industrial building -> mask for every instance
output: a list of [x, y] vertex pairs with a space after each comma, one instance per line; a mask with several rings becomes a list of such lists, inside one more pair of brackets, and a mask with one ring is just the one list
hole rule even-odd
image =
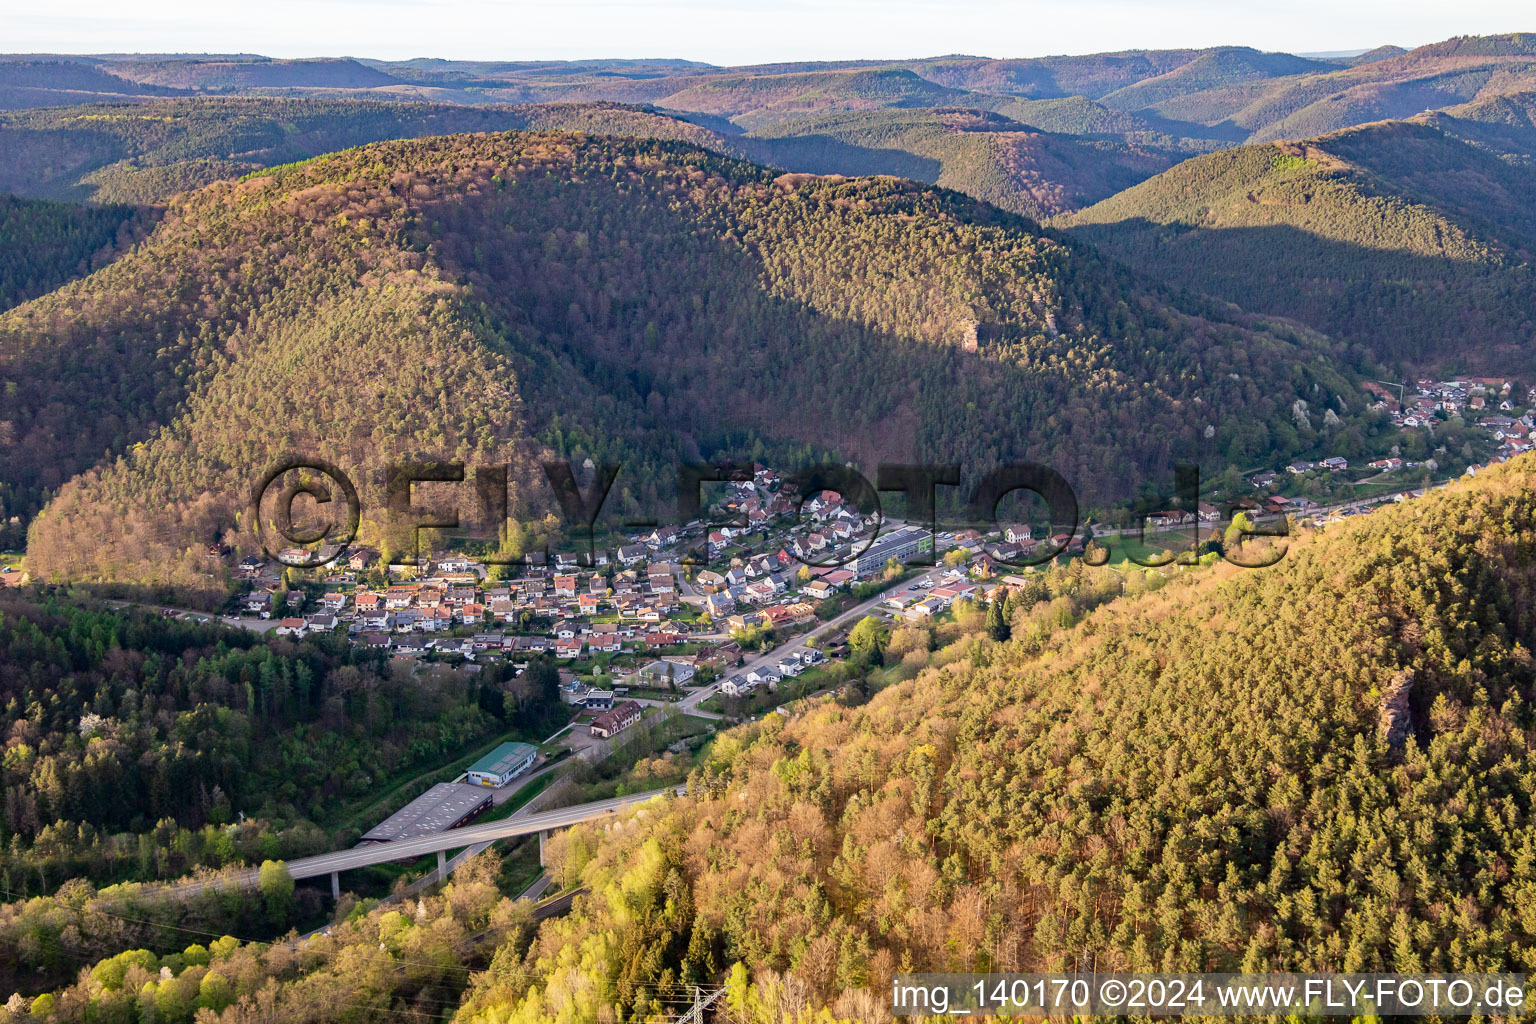
[[481, 787], [458, 783], [438, 783], [361, 837], [362, 843], [379, 843], [436, 834], [466, 823], [492, 805], [492, 796]]
[[934, 550], [932, 533], [909, 525], [877, 540], [858, 556], [851, 567], [859, 579], [869, 579], [881, 572], [892, 558], [902, 564], [912, 560], [920, 554], [926, 554], [931, 558]]
[[537, 756], [536, 748], [526, 743], [505, 742], [467, 768], [467, 782], [478, 786], [501, 787], [532, 766]]

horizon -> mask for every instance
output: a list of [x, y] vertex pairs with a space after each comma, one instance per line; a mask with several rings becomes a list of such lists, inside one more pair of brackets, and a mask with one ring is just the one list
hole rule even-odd
[[[665, 8], [623, 0], [582, 0], [557, 7], [520, 0], [315, 0], [273, 0], [260, 24], [251, 26], [246, 12], [233, 6], [156, 0], [134, 4], [128, 12], [103, 0], [73, 0], [50, 12], [12, 15], [9, 48], [14, 56], [218, 56], [258, 54], [276, 59], [300, 59], [320, 53], [368, 55], [359, 59], [394, 61], [429, 59], [480, 61], [687, 60], [727, 67], [842, 60], [908, 60], [989, 50], [989, 59], [1074, 56], [1141, 50], [1240, 46], [1295, 55], [1360, 52], [1391, 44], [1409, 49], [1456, 36], [1505, 34], [1530, 12], [1509, 0], [1469, 0], [1452, 11], [1435, 4], [1362, 0], [1346, 6], [1319, 0], [1302, 0], [1284, 12], [1234, 10], [1213, 0], [1087, 0], [1069, 10], [1038, 0], [1017, 4], [975, 0], [947, 6], [927, 0], [899, 0], [878, 7], [866, 0], [837, 0], [829, 5], [741, 0], [720, 11], [695, 0], [672, 0]], [[908, 41], [925, 40], [920, 54]]]
[[[849, 56], [819, 59], [781, 59], [742, 64], [720, 64], [689, 57], [667, 54], [636, 56], [597, 55], [559, 58], [440, 57], [434, 54], [419, 54], [408, 57], [382, 57], [368, 53], [310, 53], [287, 55], [259, 52], [183, 51], [26, 51], [0, 52], [0, 60], [46, 60], [52, 58], [91, 58], [112, 60], [293, 61], [347, 60], [391, 64], [407, 64], [420, 61], [473, 64], [582, 64], [667, 62], [720, 69], [765, 68], [803, 64], [873, 63], [948, 60], [1035, 60], [1117, 55], [1123, 53], [1167, 51], [1173, 49], [1249, 49], [1264, 53], [1284, 54], [1317, 60], [1346, 59], [1386, 46], [1399, 46], [1405, 51], [1442, 41], [1431, 40], [1409, 46], [1389, 42], [1363, 47], [1329, 50], [1270, 50], [1239, 43], [1217, 43], [1200, 47], [1154, 47], [1113, 50], [1017, 54], [997, 54], [949, 52], [900, 56]], [[1489, 33], [1489, 35], [1512, 35], [1518, 33]]]

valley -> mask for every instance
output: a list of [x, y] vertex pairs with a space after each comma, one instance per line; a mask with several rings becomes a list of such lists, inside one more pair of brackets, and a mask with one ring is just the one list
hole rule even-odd
[[[806, 44], [764, 64], [670, 41], [742, 12], [529, 11], [508, 43], [490, 31], [504, 12], [436, 4], [408, 50], [368, 48], [409, 0], [337, 35], [326, 11], [306, 12], [324, 49], [252, 53], [267, 19], [180, 54], [170, 42], [205, 22], [184, 10], [158, 52], [0, 54], [0, 1024], [323, 1024], [394, 1019], [462, 1024], [892, 1024], [897, 981], [920, 972], [1089, 978], [1222, 973], [1527, 976], [1536, 962], [1536, 719], [1536, 35], [1397, 32], [1426, 14], [1398, 9], [1366, 48], [1275, 50], [1148, 31], [1129, 49], [1117, 24], [1081, 28], [1073, 52], [1046, 56], [1051, 18], [944, 53], [958, 10], [890, 43], [913, 10], [884, 10], [836, 60]], [[583, 54], [610, 23], [642, 26], [614, 59], [416, 57], [451, 23], [495, 53], [538, 54], [545, 25]], [[765, 15], [759, 55], [790, 16], [821, 41], [846, 10]], [[1204, 8], [1213, 24], [1261, 15]]]

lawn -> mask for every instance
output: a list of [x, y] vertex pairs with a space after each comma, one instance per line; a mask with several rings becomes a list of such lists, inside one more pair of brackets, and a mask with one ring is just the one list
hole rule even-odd
[[[1143, 561], [1161, 561], [1166, 552], [1182, 553], [1188, 550], [1190, 543], [1190, 536], [1186, 532], [1182, 534], [1166, 533], [1149, 535], [1144, 543], [1133, 534], [1126, 534], [1096, 538], [1098, 543], [1109, 547], [1109, 556], [1106, 565], [1113, 567], [1121, 567], [1138, 564], [1129, 561], [1132, 554]], [[1073, 558], [1082, 557], [1074, 554]]]
[[[644, 758], [663, 752], [668, 745], [684, 738], [711, 734], [719, 728], [719, 723], [692, 715], [676, 714], [660, 722], [655, 715], [643, 720], [652, 727], [648, 732], [635, 732], [630, 742], [612, 752], [601, 762], [594, 766], [596, 777], [580, 785], [582, 802], [604, 799], [628, 793], [647, 791], [682, 782], [697, 760], [698, 752], [692, 752], [677, 762], [677, 770], [669, 775], [632, 777], [632, 770]], [[700, 749], [708, 749], [707, 740]]]
[[550, 771], [528, 782], [518, 789], [510, 799], [475, 819], [475, 824], [498, 821], [507, 818], [526, 805], [561, 777], [561, 773]]
[[[741, 702], [742, 713], [747, 716], [758, 715], [771, 711], [780, 705], [807, 695], [834, 683], [832, 665], [824, 664], [806, 670], [796, 677], [782, 680], [773, 693], [760, 687], [745, 698], [735, 698]], [[718, 714], [726, 713], [727, 702], [732, 700], [717, 693], [699, 704], [700, 710]]]
[[647, 699], [663, 701], [673, 701], [680, 700], [689, 691], [683, 690], [674, 691], [665, 689], [646, 687], [637, 687], [630, 685], [626, 697], [641, 697]]

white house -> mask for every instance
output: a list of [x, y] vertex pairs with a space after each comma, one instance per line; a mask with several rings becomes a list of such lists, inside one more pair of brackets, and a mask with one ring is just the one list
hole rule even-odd
[[748, 671], [746, 678], [748, 682], [767, 685], [771, 688], [781, 680], [782, 675], [777, 669], [765, 666]]
[[720, 692], [727, 696], [744, 696], [750, 693], [759, 684], [754, 681], [750, 681], [742, 675], [733, 675], [720, 684]]

